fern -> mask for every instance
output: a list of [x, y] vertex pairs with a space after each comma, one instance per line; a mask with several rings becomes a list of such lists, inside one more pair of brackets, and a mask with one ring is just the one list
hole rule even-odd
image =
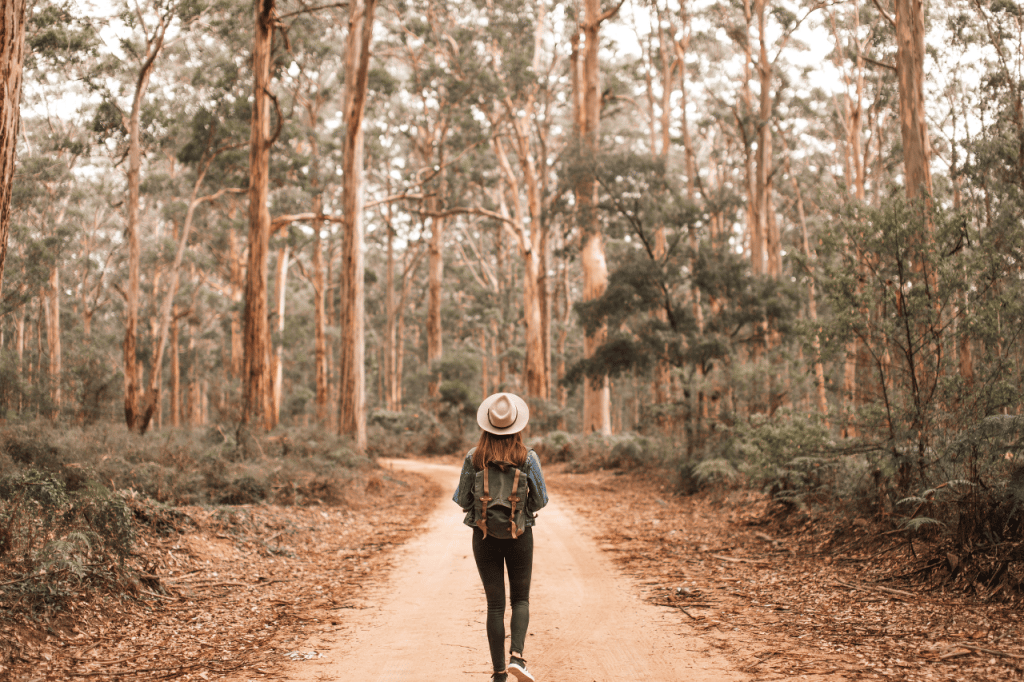
[[931, 527], [940, 527], [944, 529], [947, 527], [945, 523], [935, 519], [927, 517], [918, 517], [909, 519], [903, 524], [903, 529], [908, 531], [915, 532], [921, 529]]
[[693, 475], [702, 487], [708, 485], [735, 481], [738, 477], [738, 473], [734, 466], [727, 460], [723, 458], [716, 458], [703, 461], [696, 465], [693, 470]]

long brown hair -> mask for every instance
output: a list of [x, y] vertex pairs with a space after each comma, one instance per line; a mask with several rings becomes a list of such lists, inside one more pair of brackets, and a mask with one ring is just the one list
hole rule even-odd
[[495, 463], [503, 470], [509, 465], [520, 467], [525, 464], [528, 452], [522, 440], [521, 432], [504, 435], [497, 435], [482, 430], [480, 438], [473, 454], [473, 464], [476, 471], [481, 471], [491, 463]]

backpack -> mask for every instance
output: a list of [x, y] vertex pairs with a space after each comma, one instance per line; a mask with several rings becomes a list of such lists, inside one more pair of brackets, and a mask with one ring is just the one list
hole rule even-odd
[[497, 538], [515, 539], [524, 533], [526, 525], [526, 514], [525, 503], [529, 493], [529, 486], [526, 478], [518, 467], [511, 466], [504, 470], [488, 466], [476, 473], [474, 484], [474, 498], [476, 525], [482, 529], [484, 538], [490, 535]]

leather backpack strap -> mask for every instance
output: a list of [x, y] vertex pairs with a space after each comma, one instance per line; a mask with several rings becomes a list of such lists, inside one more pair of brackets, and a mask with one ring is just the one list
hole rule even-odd
[[513, 539], [516, 539], [521, 533], [518, 528], [515, 521], [515, 516], [517, 504], [520, 500], [517, 494], [519, 481], [521, 474], [521, 470], [517, 467], [515, 471], [512, 491], [508, 498], [511, 504], [510, 523], [510, 532]]
[[488, 503], [494, 499], [489, 496], [489, 470], [485, 466], [483, 473], [483, 479], [484, 495], [480, 498], [482, 510], [481, 517], [477, 522], [477, 526], [482, 529], [484, 538], [488, 537], [487, 518]]

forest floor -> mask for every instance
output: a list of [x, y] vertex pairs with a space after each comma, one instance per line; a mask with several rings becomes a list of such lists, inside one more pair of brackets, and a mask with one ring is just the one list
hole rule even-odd
[[153, 578], [145, 580], [138, 599], [99, 598], [74, 604], [74, 612], [55, 617], [47, 624], [0, 622], [0, 680], [28, 682], [47, 680], [217, 680], [239, 671], [254, 677], [271, 676], [284, 663], [311, 655], [302, 646], [312, 635], [338, 627], [367, 584], [388, 571], [392, 548], [406, 541], [416, 526], [406, 521], [419, 515], [423, 499], [435, 500], [442, 492], [432, 481], [414, 473], [370, 471], [361, 503], [340, 507], [314, 506], [241, 505], [232, 507], [179, 507], [196, 525], [181, 527], [181, 533], [143, 529], [136, 549]]
[[[553, 504], [539, 514], [529, 659], [541, 682], [612, 679], [588, 673], [608, 669], [633, 672], [623, 678], [661, 682], [680, 680], [1024, 680], [1020, 602], [983, 603], [922, 575], [894, 579], [914, 564], [905, 546], [871, 542], [872, 530], [857, 523], [846, 541], [834, 543], [812, 521], [796, 526], [771, 521], [763, 495], [741, 491], [680, 497], [664, 479], [637, 472], [601, 471], [575, 475], [556, 464], [545, 468]], [[139, 547], [155, 577], [144, 586], [143, 599], [82, 602], [47, 626], [2, 624], [0, 680], [54, 680], [374, 679], [410, 682], [427, 677], [403, 668], [403, 656], [428, 666], [458, 658], [448, 680], [487, 678], [482, 600], [460, 512], [449, 501], [460, 458], [397, 462], [371, 476], [359, 508], [251, 506], [183, 509], [198, 525], [180, 534], [145, 533]], [[420, 651], [394, 625], [417, 621]], [[467, 582], [475, 586], [454, 596], [444, 591]], [[436, 632], [438, 622], [451, 623], [452, 634]], [[374, 671], [372, 679], [357, 673], [361, 666]]]
[[823, 676], [828, 679], [999, 682], [1024, 679], [1024, 630], [1020, 594], [1005, 601], [984, 601], [947, 586], [940, 577], [916, 570], [923, 562], [908, 543], [889, 542], [865, 522], [839, 523], [846, 527], [840, 539], [823, 529], [826, 519], [779, 519], [770, 512], [767, 496], [747, 490], [683, 496], [674, 493], [663, 477], [642, 472], [602, 471], [576, 475], [549, 466], [545, 473], [553, 494], [575, 500], [577, 509], [598, 526], [597, 539], [622, 570], [640, 582], [645, 601], [685, 613], [693, 629], [706, 637], [754, 679], [769, 680]]

